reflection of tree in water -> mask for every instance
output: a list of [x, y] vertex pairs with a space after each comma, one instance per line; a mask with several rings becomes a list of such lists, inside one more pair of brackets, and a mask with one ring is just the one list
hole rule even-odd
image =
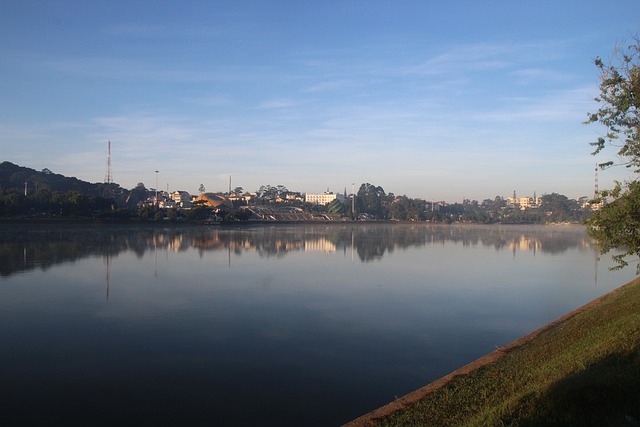
[[177, 230], [170, 231], [148, 227], [76, 226], [14, 225], [10, 228], [0, 227], [0, 276], [6, 276], [21, 271], [26, 271], [38, 268], [45, 270], [56, 264], [75, 261], [87, 257], [108, 256], [113, 257], [124, 251], [131, 251], [141, 258], [147, 251], [165, 247], [170, 244], [176, 250], [186, 250], [190, 245], [181, 244], [181, 233]]
[[523, 250], [539, 251], [545, 253], [555, 254], [564, 252], [571, 248], [588, 249], [593, 248], [593, 244], [590, 238], [586, 234], [583, 227], [577, 226], [539, 226], [511, 226], [497, 227], [497, 229], [487, 228], [485, 233], [482, 234], [481, 239], [482, 244], [486, 246], [493, 246], [497, 250], [505, 248], [505, 247], [514, 251]]
[[178, 252], [196, 248], [202, 257], [208, 252], [225, 250], [238, 256], [246, 252], [255, 252], [262, 257], [281, 257], [292, 251], [321, 250], [329, 243], [334, 250], [354, 250], [362, 262], [378, 260], [397, 248], [420, 247], [428, 245], [451, 243], [466, 246], [487, 246], [502, 250], [560, 253], [572, 248], [590, 249], [594, 246], [582, 227], [528, 226], [503, 226], [408, 224], [375, 224], [349, 223], [345, 224], [303, 224], [287, 226], [259, 226], [231, 228], [186, 227], [92, 226], [68, 226], [22, 225], [0, 228], [0, 277], [37, 268], [46, 269], [55, 264], [74, 261], [89, 256], [114, 256], [124, 251], [131, 251], [141, 258], [149, 251], [165, 250]]
[[594, 245], [580, 226], [557, 227], [553, 226], [499, 226], [459, 225], [395, 224], [391, 225], [375, 224], [367, 224], [335, 229], [326, 235], [328, 239], [332, 239], [337, 246], [344, 245], [350, 248], [352, 240], [360, 260], [366, 262], [382, 258], [386, 252], [391, 253], [397, 248], [419, 247], [429, 245], [451, 243], [472, 247], [480, 245], [494, 248], [498, 250], [508, 249], [514, 251], [539, 251], [545, 253], [560, 253], [572, 248], [591, 249]]
[[299, 233], [295, 228], [284, 233], [277, 227], [266, 227], [268, 228], [257, 229], [251, 234], [248, 246], [244, 247], [249, 250], [255, 249], [260, 256], [269, 257], [283, 257], [287, 252], [304, 250], [304, 233]]
[[357, 240], [356, 247], [356, 251], [361, 261], [366, 262], [381, 259], [387, 249], [387, 246], [383, 244], [380, 240], [376, 239], [361, 239]]
[[86, 229], [80, 229], [72, 231], [63, 229], [50, 229], [35, 227], [14, 226], [10, 229], [2, 230], [0, 241], [0, 276], [7, 276], [15, 272], [29, 270], [36, 268], [47, 269], [52, 265], [64, 262], [74, 261], [81, 258], [98, 254], [109, 253], [111, 245], [101, 239], [97, 240], [91, 231]]
[[371, 226], [365, 227], [359, 227], [354, 230], [354, 243], [358, 256], [362, 262], [368, 262], [380, 259], [384, 256], [385, 252], [392, 253], [396, 247], [403, 249], [412, 246], [420, 247], [426, 245], [425, 235], [412, 227], [400, 225], [380, 227]]

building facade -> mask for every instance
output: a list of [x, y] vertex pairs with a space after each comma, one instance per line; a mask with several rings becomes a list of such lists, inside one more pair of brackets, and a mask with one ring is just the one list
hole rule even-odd
[[541, 197], [507, 197], [507, 202], [513, 206], [522, 210], [539, 207], [541, 204]]
[[336, 194], [329, 192], [319, 194], [307, 193], [305, 195], [305, 202], [310, 204], [325, 205], [331, 202], [338, 197]]

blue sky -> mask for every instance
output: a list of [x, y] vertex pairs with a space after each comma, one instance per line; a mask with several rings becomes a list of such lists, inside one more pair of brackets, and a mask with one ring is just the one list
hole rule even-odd
[[[616, 45], [640, 31], [640, 2], [634, 1], [311, 1], [22, 1], [1, 2], [0, 18], [0, 159], [37, 169], [43, 168], [92, 182], [103, 182], [106, 174], [107, 142], [111, 141], [112, 179], [128, 189], [140, 182], [155, 188], [156, 170], [160, 189], [196, 191], [201, 183], [210, 191], [226, 191], [230, 182], [251, 192], [263, 185], [282, 185], [297, 192], [345, 191], [366, 182], [382, 186], [387, 193], [454, 202], [467, 198], [479, 200], [501, 196], [559, 193], [572, 197], [593, 194], [595, 163], [613, 158], [614, 151], [593, 158], [589, 144], [605, 130], [581, 124], [596, 108], [598, 78], [594, 57], [608, 58]], [[600, 188], [629, 177], [627, 169], [599, 171]]]

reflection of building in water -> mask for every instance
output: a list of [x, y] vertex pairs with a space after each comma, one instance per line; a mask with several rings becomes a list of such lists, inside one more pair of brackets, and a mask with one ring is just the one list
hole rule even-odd
[[336, 244], [330, 241], [325, 238], [320, 238], [318, 239], [310, 239], [304, 241], [304, 251], [312, 251], [323, 252], [327, 253], [336, 251]]
[[[140, 258], [150, 251], [152, 255], [175, 253], [197, 249], [201, 255], [209, 251], [223, 251], [240, 255], [244, 252], [255, 252], [262, 256], [281, 256], [290, 251], [309, 251], [333, 253], [340, 248], [346, 253], [350, 248], [353, 260], [358, 254], [361, 260], [366, 261], [378, 259], [395, 248], [403, 248], [452, 244], [492, 246], [497, 250], [509, 249], [514, 252], [531, 253], [558, 254], [568, 250], [587, 251], [599, 251], [593, 242], [588, 236], [582, 226], [470, 226], [422, 225], [418, 226], [392, 225], [336, 225], [329, 226], [323, 225], [307, 225], [279, 227], [266, 226], [235, 228], [200, 227], [196, 228], [150, 228], [144, 227], [130, 231], [107, 227], [97, 228], [91, 233], [87, 233], [84, 228], [74, 231], [44, 230], [35, 235], [28, 235], [26, 230], [17, 236], [21, 239], [10, 238], [0, 239], [0, 277], [37, 268], [46, 268], [54, 264], [72, 261], [97, 254], [113, 257], [124, 251], [134, 251]], [[109, 279], [107, 275], [105, 287], [109, 288]], [[105, 265], [106, 274], [110, 266]]]
[[173, 236], [173, 238], [169, 243], [169, 249], [174, 251], [175, 252], [179, 252], [182, 246], [183, 239], [182, 238], [182, 234], [177, 235]]
[[296, 240], [297, 241], [283, 240], [277, 239], [275, 245], [276, 247], [282, 249], [280, 250], [284, 252], [293, 251], [297, 251], [302, 250], [304, 246], [303, 242]]
[[532, 238], [525, 235], [521, 235], [514, 238], [506, 243], [506, 246], [513, 251], [520, 250], [526, 251], [527, 250], [531, 250], [535, 252], [541, 249], [543, 243], [536, 237]]
[[225, 246], [225, 241], [221, 240], [218, 234], [207, 236], [198, 236], [192, 239], [191, 244], [193, 247], [201, 249], [223, 249]]
[[503, 246], [511, 250], [514, 254], [518, 251], [532, 251], [535, 255], [537, 251], [548, 253], [554, 253], [563, 252], [568, 249], [575, 248], [579, 250], [595, 250], [594, 242], [585, 235], [578, 236], [574, 239], [570, 240], [562, 239], [552, 233], [538, 235], [529, 235], [523, 234], [502, 240]]

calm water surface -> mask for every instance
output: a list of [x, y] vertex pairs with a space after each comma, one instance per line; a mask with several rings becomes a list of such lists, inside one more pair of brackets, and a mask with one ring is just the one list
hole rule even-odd
[[457, 226], [357, 225], [260, 226], [237, 228], [180, 228], [0, 226], [0, 377], [2, 381], [0, 423], [89, 425], [121, 423], [260, 426], [281, 425], [329, 426], [344, 423], [428, 383], [633, 279], [633, 268], [611, 273], [609, 256], [600, 257], [581, 226]]

